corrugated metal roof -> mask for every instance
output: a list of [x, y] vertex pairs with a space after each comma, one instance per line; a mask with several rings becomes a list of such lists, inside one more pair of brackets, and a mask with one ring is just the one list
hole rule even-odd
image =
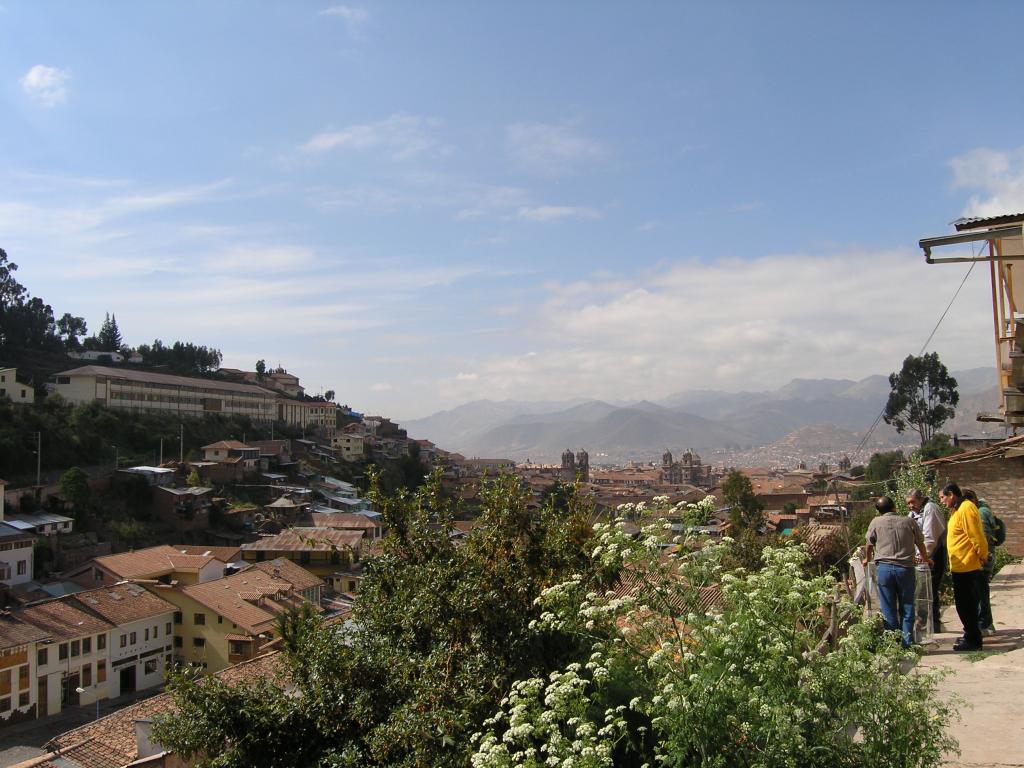
[[980, 217], [963, 217], [951, 222], [957, 231], [974, 228], [982, 226], [991, 226], [1020, 221], [1024, 221], [1024, 213], [1013, 213], [1011, 214], [1002, 214], [994, 216]]

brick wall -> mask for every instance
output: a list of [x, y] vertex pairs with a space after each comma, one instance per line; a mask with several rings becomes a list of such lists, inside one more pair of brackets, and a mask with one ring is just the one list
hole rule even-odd
[[995, 457], [973, 462], [944, 464], [938, 467], [940, 486], [951, 481], [963, 487], [972, 488], [980, 497], [985, 498], [996, 515], [1003, 520], [1007, 527], [1006, 550], [1014, 556], [1024, 556], [1024, 457], [1006, 458]]

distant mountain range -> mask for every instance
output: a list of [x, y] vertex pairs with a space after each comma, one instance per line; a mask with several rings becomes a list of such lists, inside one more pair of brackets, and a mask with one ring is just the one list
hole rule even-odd
[[[444, 449], [470, 456], [511, 458], [519, 461], [556, 462], [564, 449], [588, 449], [592, 463], [659, 460], [664, 448], [679, 452], [689, 447], [708, 457], [735, 457], [816, 461], [818, 456], [854, 451], [883, 408], [890, 390], [887, 377], [875, 374], [859, 381], [840, 379], [795, 379], [777, 390], [741, 393], [706, 390], [681, 391], [657, 402], [645, 401], [617, 404], [596, 400], [579, 400], [536, 402], [478, 400], [425, 418], [402, 423], [412, 437], [428, 438]], [[975, 422], [976, 412], [994, 410], [999, 400], [992, 368], [976, 368], [952, 373], [958, 381], [961, 400], [956, 419], [945, 426], [945, 431], [972, 435], [997, 434], [998, 425]], [[865, 452], [915, 441], [916, 435], [900, 435], [882, 422], [875, 430]]]

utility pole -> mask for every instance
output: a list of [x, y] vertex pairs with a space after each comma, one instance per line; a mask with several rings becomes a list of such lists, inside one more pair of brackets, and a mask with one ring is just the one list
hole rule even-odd
[[161, 466], [163, 462], [163, 438], [161, 437], [160, 439], [159, 458], [158, 466]]
[[183, 422], [181, 422], [180, 425], [179, 450], [179, 464], [183, 464]]
[[37, 478], [36, 485], [38, 488], [41, 484], [41, 431], [36, 431], [37, 439], [37, 447], [36, 451], [37, 457]]

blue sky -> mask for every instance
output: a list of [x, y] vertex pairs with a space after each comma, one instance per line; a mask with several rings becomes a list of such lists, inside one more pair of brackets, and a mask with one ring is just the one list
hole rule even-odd
[[[24, 2], [0, 0], [0, 240], [30, 291], [98, 326], [113, 311], [129, 344], [182, 338], [222, 349], [226, 365], [251, 368], [259, 357], [288, 368], [313, 392], [330, 388], [354, 408], [410, 418], [477, 398], [654, 398], [687, 388], [764, 389], [798, 377], [851, 377], [890, 372], [919, 349], [965, 273], [959, 266], [926, 266], [915, 243], [962, 214], [1024, 211], [1024, 156], [1018, 48], [1024, 13], [1016, 3], [640, 3]], [[952, 369], [989, 364], [993, 356], [986, 270], [977, 269], [932, 344]]]

